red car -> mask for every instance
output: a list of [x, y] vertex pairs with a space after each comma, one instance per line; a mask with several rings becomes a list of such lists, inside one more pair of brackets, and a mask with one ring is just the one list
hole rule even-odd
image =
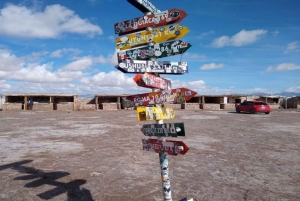
[[271, 111], [270, 107], [266, 102], [260, 101], [244, 101], [243, 103], [236, 105], [236, 111], [237, 113], [244, 112], [248, 112], [252, 114], [257, 113], [262, 113], [269, 114]]

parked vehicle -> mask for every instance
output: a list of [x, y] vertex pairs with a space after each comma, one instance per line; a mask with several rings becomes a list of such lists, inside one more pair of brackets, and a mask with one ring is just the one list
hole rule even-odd
[[260, 101], [244, 101], [243, 103], [239, 104], [236, 105], [236, 111], [237, 113], [244, 112], [248, 112], [252, 114], [257, 113], [262, 113], [269, 114], [271, 111], [270, 107], [266, 102]]

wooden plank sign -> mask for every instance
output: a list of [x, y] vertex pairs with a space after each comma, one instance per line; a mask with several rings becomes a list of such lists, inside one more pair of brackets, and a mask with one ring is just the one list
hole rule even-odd
[[166, 123], [162, 124], [144, 124], [141, 130], [145, 136], [150, 136], [167, 137], [172, 137], [185, 136], [185, 134], [184, 123]]
[[144, 13], [146, 12], [150, 12], [155, 13], [162, 12], [156, 8], [150, 1], [146, 0], [126, 0], [142, 12]]
[[158, 43], [154, 45], [149, 46], [145, 46], [130, 50], [119, 52], [117, 53], [118, 57], [118, 63], [122, 62], [125, 59], [130, 58], [128, 59], [139, 60], [148, 60], [152, 58], [161, 58], [175, 55], [182, 54], [190, 48], [191, 46], [190, 44], [184, 41], [178, 40], [174, 40], [176, 41], [171, 41], [162, 43]]
[[148, 72], [151, 73], [168, 74], [172, 74], [176, 75], [183, 74], [188, 72], [188, 66], [187, 62], [182, 62], [162, 61], [155, 61], [139, 60], [125, 59], [125, 60], [117, 65], [116, 68], [124, 73], [132, 73], [136, 74]]
[[155, 139], [142, 139], [143, 150], [157, 152], [155, 153], [160, 153], [165, 152], [169, 154], [170, 155], [175, 155], [175, 156], [179, 154], [185, 155], [188, 151], [189, 149], [185, 143], [181, 141], [174, 141], [170, 140], [162, 141]]
[[171, 81], [167, 79], [162, 78], [150, 73], [145, 73], [143, 74], [137, 74], [133, 79], [137, 84], [137, 85], [142, 87], [155, 89], [170, 90], [171, 88]]
[[170, 107], [163, 107], [157, 106], [155, 107], [137, 107], [137, 111], [138, 121], [158, 120], [167, 120], [174, 119], [175, 117], [175, 111]]
[[179, 22], [187, 16], [187, 14], [182, 10], [175, 8], [168, 10], [157, 13], [154, 13], [140, 17], [128, 20], [121, 22], [115, 23], [114, 27], [116, 35], [117, 34], [122, 35], [130, 33], [139, 31], [144, 30], [148, 27], [158, 27]]
[[178, 103], [182, 103], [189, 100], [194, 97], [197, 93], [196, 92], [186, 88], [175, 88], [177, 89], [167, 90], [163, 91], [146, 93], [142, 94], [138, 94], [122, 98], [123, 103], [126, 103], [132, 106], [145, 106], [158, 104], [167, 103], [174, 103], [174, 104]]
[[147, 30], [136, 33], [134, 33], [124, 36], [116, 38], [116, 49], [123, 50], [125, 50], [141, 46], [146, 45], [149, 43], [159, 43], [167, 41], [172, 40], [180, 39], [181, 38], [189, 32], [188, 28], [184, 26], [182, 26], [178, 24], [173, 24], [175, 25], [168, 25], [163, 27], [155, 28], [151, 29], [153, 30]]

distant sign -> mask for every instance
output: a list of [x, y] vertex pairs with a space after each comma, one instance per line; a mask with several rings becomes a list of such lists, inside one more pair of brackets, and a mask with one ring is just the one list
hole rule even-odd
[[162, 141], [155, 139], [142, 139], [143, 150], [157, 152], [155, 153], [160, 153], [164, 152], [169, 154], [170, 155], [176, 155], [180, 154], [185, 155], [188, 151], [189, 149], [185, 143], [181, 141], [172, 141], [170, 140]]
[[141, 46], [146, 45], [149, 43], [159, 43], [167, 41], [172, 40], [180, 39], [181, 38], [189, 32], [188, 28], [186, 26], [182, 26], [178, 24], [173, 24], [175, 25], [168, 25], [163, 27], [155, 28], [152, 29], [130, 34], [116, 38], [116, 49], [125, 50]]
[[126, 0], [142, 12], [144, 13], [149, 12], [155, 13], [162, 12], [156, 8], [150, 1], [146, 0]]
[[179, 9], [175, 8], [161, 12], [151, 14], [129, 20], [128, 20], [121, 22], [115, 23], [114, 27], [116, 35], [117, 34], [122, 35], [144, 30], [148, 27], [158, 27], [163, 26], [165, 25], [179, 22], [187, 16], [187, 14], [183, 11]]
[[139, 73], [143, 73], [147, 72], [151, 73], [168, 74], [183, 74], [188, 72], [188, 66], [187, 62], [182, 62], [162, 61], [141, 60], [124, 59], [123, 61], [116, 66], [116, 68], [124, 73], [135, 73], [133, 74]]
[[138, 86], [155, 89], [168, 90], [172, 89], [171, 88], [171, 80], [165, 79], [163, 78], [150, 73], [146, 73], [142, 74], [138, 74], [133, 78], [135, 82], [136, 82]]
[[166, 123], [162, 124], [144, 124], [141, 130], [145, 136], [153, 136], [168, 137], [172, 137], [185, 136], [185, 134], [184, 123]]
[[184, 102], [189, 100], [194, 97], [197, 93], [196, 92], [186, 88], [177, 88], [175, 89], [156, 92], [153, 92], [128, 96], [122, 99], [123, 104], [126, 104], [134, 106], [144, 106], [160, 104], [165, 103], [184, 103]]
[[154, 107], [137, 107], [137, 111], [138, 121], [142, 121], [157, 120], [167, 120], [174, 119], [175, 117], [175, 111], [170, 107], [163, 107], [158, 106]]
[[161, 58], [170, 56], [175, 55], [182, 54], [190, 48], [191, 46], [190, 44], [184, 41], [179, 40], [175, 40], [175, 41], [166, 42], [162, 43], [158, 43], [154, 45], [149, 46], [145, 46], [130, 50], [119, 52], [118, 53], [118, 61], [119, 63], [123, 61], [123, 59], [128, 58], [135, 60], [148, 60], [152, 58]]

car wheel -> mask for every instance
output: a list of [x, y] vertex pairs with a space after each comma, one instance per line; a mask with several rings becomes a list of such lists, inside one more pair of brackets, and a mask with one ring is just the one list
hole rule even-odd
[[265, 114], [269, 114], [269, 112], [265, 112]]
[[236, 112], [239, 113], [240, 113], [240, 109], [238, 108], [236, 108]]
[[255, 112], [253, 108], [251, 108], [250, 111], [251, 114], [254, 114]]

